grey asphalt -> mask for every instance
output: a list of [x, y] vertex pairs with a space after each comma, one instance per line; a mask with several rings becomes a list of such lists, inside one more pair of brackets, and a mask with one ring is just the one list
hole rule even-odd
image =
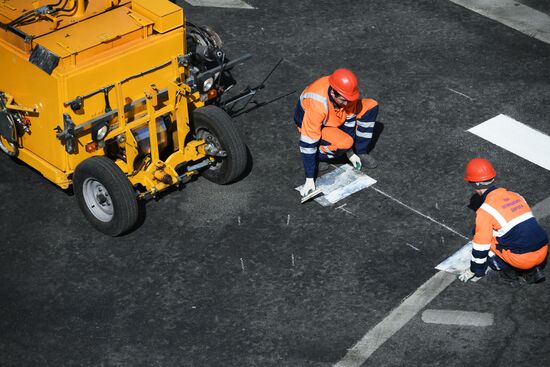
[[[461, 178], [467, 160], [480, 155], [493, 161], [501, 185], [522, 194], [532, 206], [550, 197], [550, 172], [465, 131], [499, 114], [506, 114], [550, 136], [550, 46], [447, 1], [288, 1], [248, 1], [256, 10], [203, 8], [182, 4], [190, 21], [211, 25], [222, 36], [230, 57], [252, 52], [254, 57], [234, 71], [240, 88], [259, 82], [280, 57], [284, 60], [257, 98], [260, 103], [276, 100], [234, 119], [253, 156], [253, 168], [243, 180], [229, 186], [216, 186], [202, 178], [146, 206], [146, 216], [137, 230], [121, 238], [108, 238], [92, 229], [78, 209], [74, 196], [55, 187], [26, 165], [0, 155], [0, 339], [1, 366], [330, 366], [338, 362], [355, 343], [436, 272], [433, 267], [463, 246], [465, 239], [389, 198], [389, 196], [465, 236], [471, 233], [475, 215], [467, 206], [473, 193]], [[550, 366], [550, 282], [530, 286], [495, 278], [468, 285], [455, 281], [426, 308], [494, 313], [495, 325], [484, 327], [425, 324], [420, 313], [382, 345], [363, 366]], [[380, 166], [367, 174], [379, 181], [375, 185], [327, 208], [312, 202], [300, 206], [298, 193], [293, 189], [304, 181], [292, 114], [299, 93], [309, 82], [341, 66], [353, 69], [361, 80], [363, 93], [380, 102], [379, 126], [383, 128], [372, 152]], [[549, 231], [550, 216], [540, 221]]]

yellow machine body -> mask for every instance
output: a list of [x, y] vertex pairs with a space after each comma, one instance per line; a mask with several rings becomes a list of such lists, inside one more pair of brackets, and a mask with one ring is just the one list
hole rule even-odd
[[[78, 164], [89, 157], [106, 154], [107, 145], [94, 146], [92, 138], [92, 126], [107, 122], [108, 132], [103, 141], [114, 141], [125, 154], [114, 160], [133, 185], [141, 184], [148, 192], [155, 193], [175, 184], [182, 179], [175, 170], [183, 163], [205, 159], [204, 142], [190, 138], [189, 117], [190, 111], [203, 105], [197, 92], [193, 94], [185, 81], [186, 64], [181, 61], [186, 52], [185, 47], [186, 31], [183, 10], [167, 0], [103, 1], [68, 0], [74, 3], [69, 14], [44, 14], [43, 19], [17, 28], [28, 38], [0, 28], [0, 90], [5, 94], [8, 109], [19, 111], [27, 122], [28, 132], [18, 137], [18, 158], [30, 165], [55, 184], [66, 189], [72, 184], [72, 175]], [[49, 2], [32, 0], [0, 0], [0, 22], [8, 24], [30, 10], [47, 4]], [[140, 151], [137, 132], [147, 129], [149, 153], [145, 159]], [[171, 145], [168, 152], [161, 151], [163, 135], [170, 134]], [[160, 122], [164, 117], [170, 120], [172, 127], [168, 132]], [[32, 55], [40, 50], [46, 54]], [[52, 62], [57, 65], [50, 71]]]

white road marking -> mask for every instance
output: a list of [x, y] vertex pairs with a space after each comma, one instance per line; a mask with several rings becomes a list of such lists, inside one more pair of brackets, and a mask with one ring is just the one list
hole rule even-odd
[[415, 250], [421, 252], [419, 251], [421, 250], [416, 247], [408, 243], [405, 244]]
[[417, 214], [441, 226], [455, 234], [469, 241], [468, 237], [463, 235], [444, 224], [436, 220], [431, 217], [426, 215], [415, 209], [405, 204], [397, 199], [386, 193], [374, 187], [373, 188], [374, 190], [387, 197], [403, 206]]
[[428, 309], [423, 312], [421, 318], [425, 323], [449, 325], [471, 326], [482, 327], [492, 326], [494, 322], [494, 317], [492, 313], [471, 312], [455, 310], [440, 310]]
[[233, 8], [252, 9], [256, 9], [243, 1], [237, 0], [184, 0], [188, 3], [193, 6], [212, 7]]
[[[385, 318], [365, 335], [362, 339], [351, 348], [343, 358], [333, 367], [359, 367], [387, 340], [401, 328], [440, 293], [445, 289], [456, 279], [456, 275], [443, 271], [439, 271], [415, 291], [412, 295], [407, 298]], [[407, 205], [388, 194], [374, 187], [371, 187], [377, 192], [387, 197], [419, 215], [439, 225], [457, 235], [467, 240], [468, 238], [444, 224], [434, 219]], [[407, 243], [408, 246], [414, 247]]]
[[357, 215], [356, 215], [352, 212], [351, 211], [344, 208], [347, 204], [347, 203], [344, 204], [336, 208], [336, 210], [341, 210], [353, 216], [357, 217]]
[[470, 101], [474, 101], [474, 99], [463, 93], [462, 93], [450, 88], [446, 88], [449, 90], [470, 100]]
[[433, 276], [421, 286], [412, 295], [407, 298], [384, 319], [372, 329], [357, 343], [348, 351], [344, 358], [334, 365], [334, 367], [359, 367], [387, 340], [391, 337], [418, 313], [423, 308], [452, 283], [456, 279], [455, 275], [440, 271]]
[[449, 0], [452, 2], [494, 20], [506, 25], [527, 35], [550, 44], [550, 16], [529, 7], [521, 4], [517, 1], [513, 0]]
[[547, 135], [509, 117], [501, 114], [470, 129], [468, 131], [519, 156], [550, 171], [550, 137]]

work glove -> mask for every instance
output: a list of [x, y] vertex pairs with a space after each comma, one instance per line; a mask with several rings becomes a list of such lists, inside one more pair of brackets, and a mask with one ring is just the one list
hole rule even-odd
[[465, 270], [464, 270], [458, 277], [460, 281], [465, 282], [471, 281], [473, 282], [477, 282], [477, 281], [482, 278], [477, 276], [469, 269]]
[[359, 156], [352, 152], [348, 152], [347, 155], [350, 162], [356, 171], [360, 171], [362, 167], [362, 163], [360, 158], [359, 157]]
[[307, 196], [310, 193], [314, 191], [316, 187], [315, 186], [314, 178], [306, 178], [306, 180], [300, 192], [303, 197]]

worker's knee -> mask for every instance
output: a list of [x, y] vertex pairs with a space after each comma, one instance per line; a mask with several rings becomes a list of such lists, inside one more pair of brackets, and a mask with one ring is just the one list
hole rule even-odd
[[338, 149], [343, 150], [349, 150], [353, 147], [354, 143], [354, 138], [347, 134], [340, 139], [340, 140]]

